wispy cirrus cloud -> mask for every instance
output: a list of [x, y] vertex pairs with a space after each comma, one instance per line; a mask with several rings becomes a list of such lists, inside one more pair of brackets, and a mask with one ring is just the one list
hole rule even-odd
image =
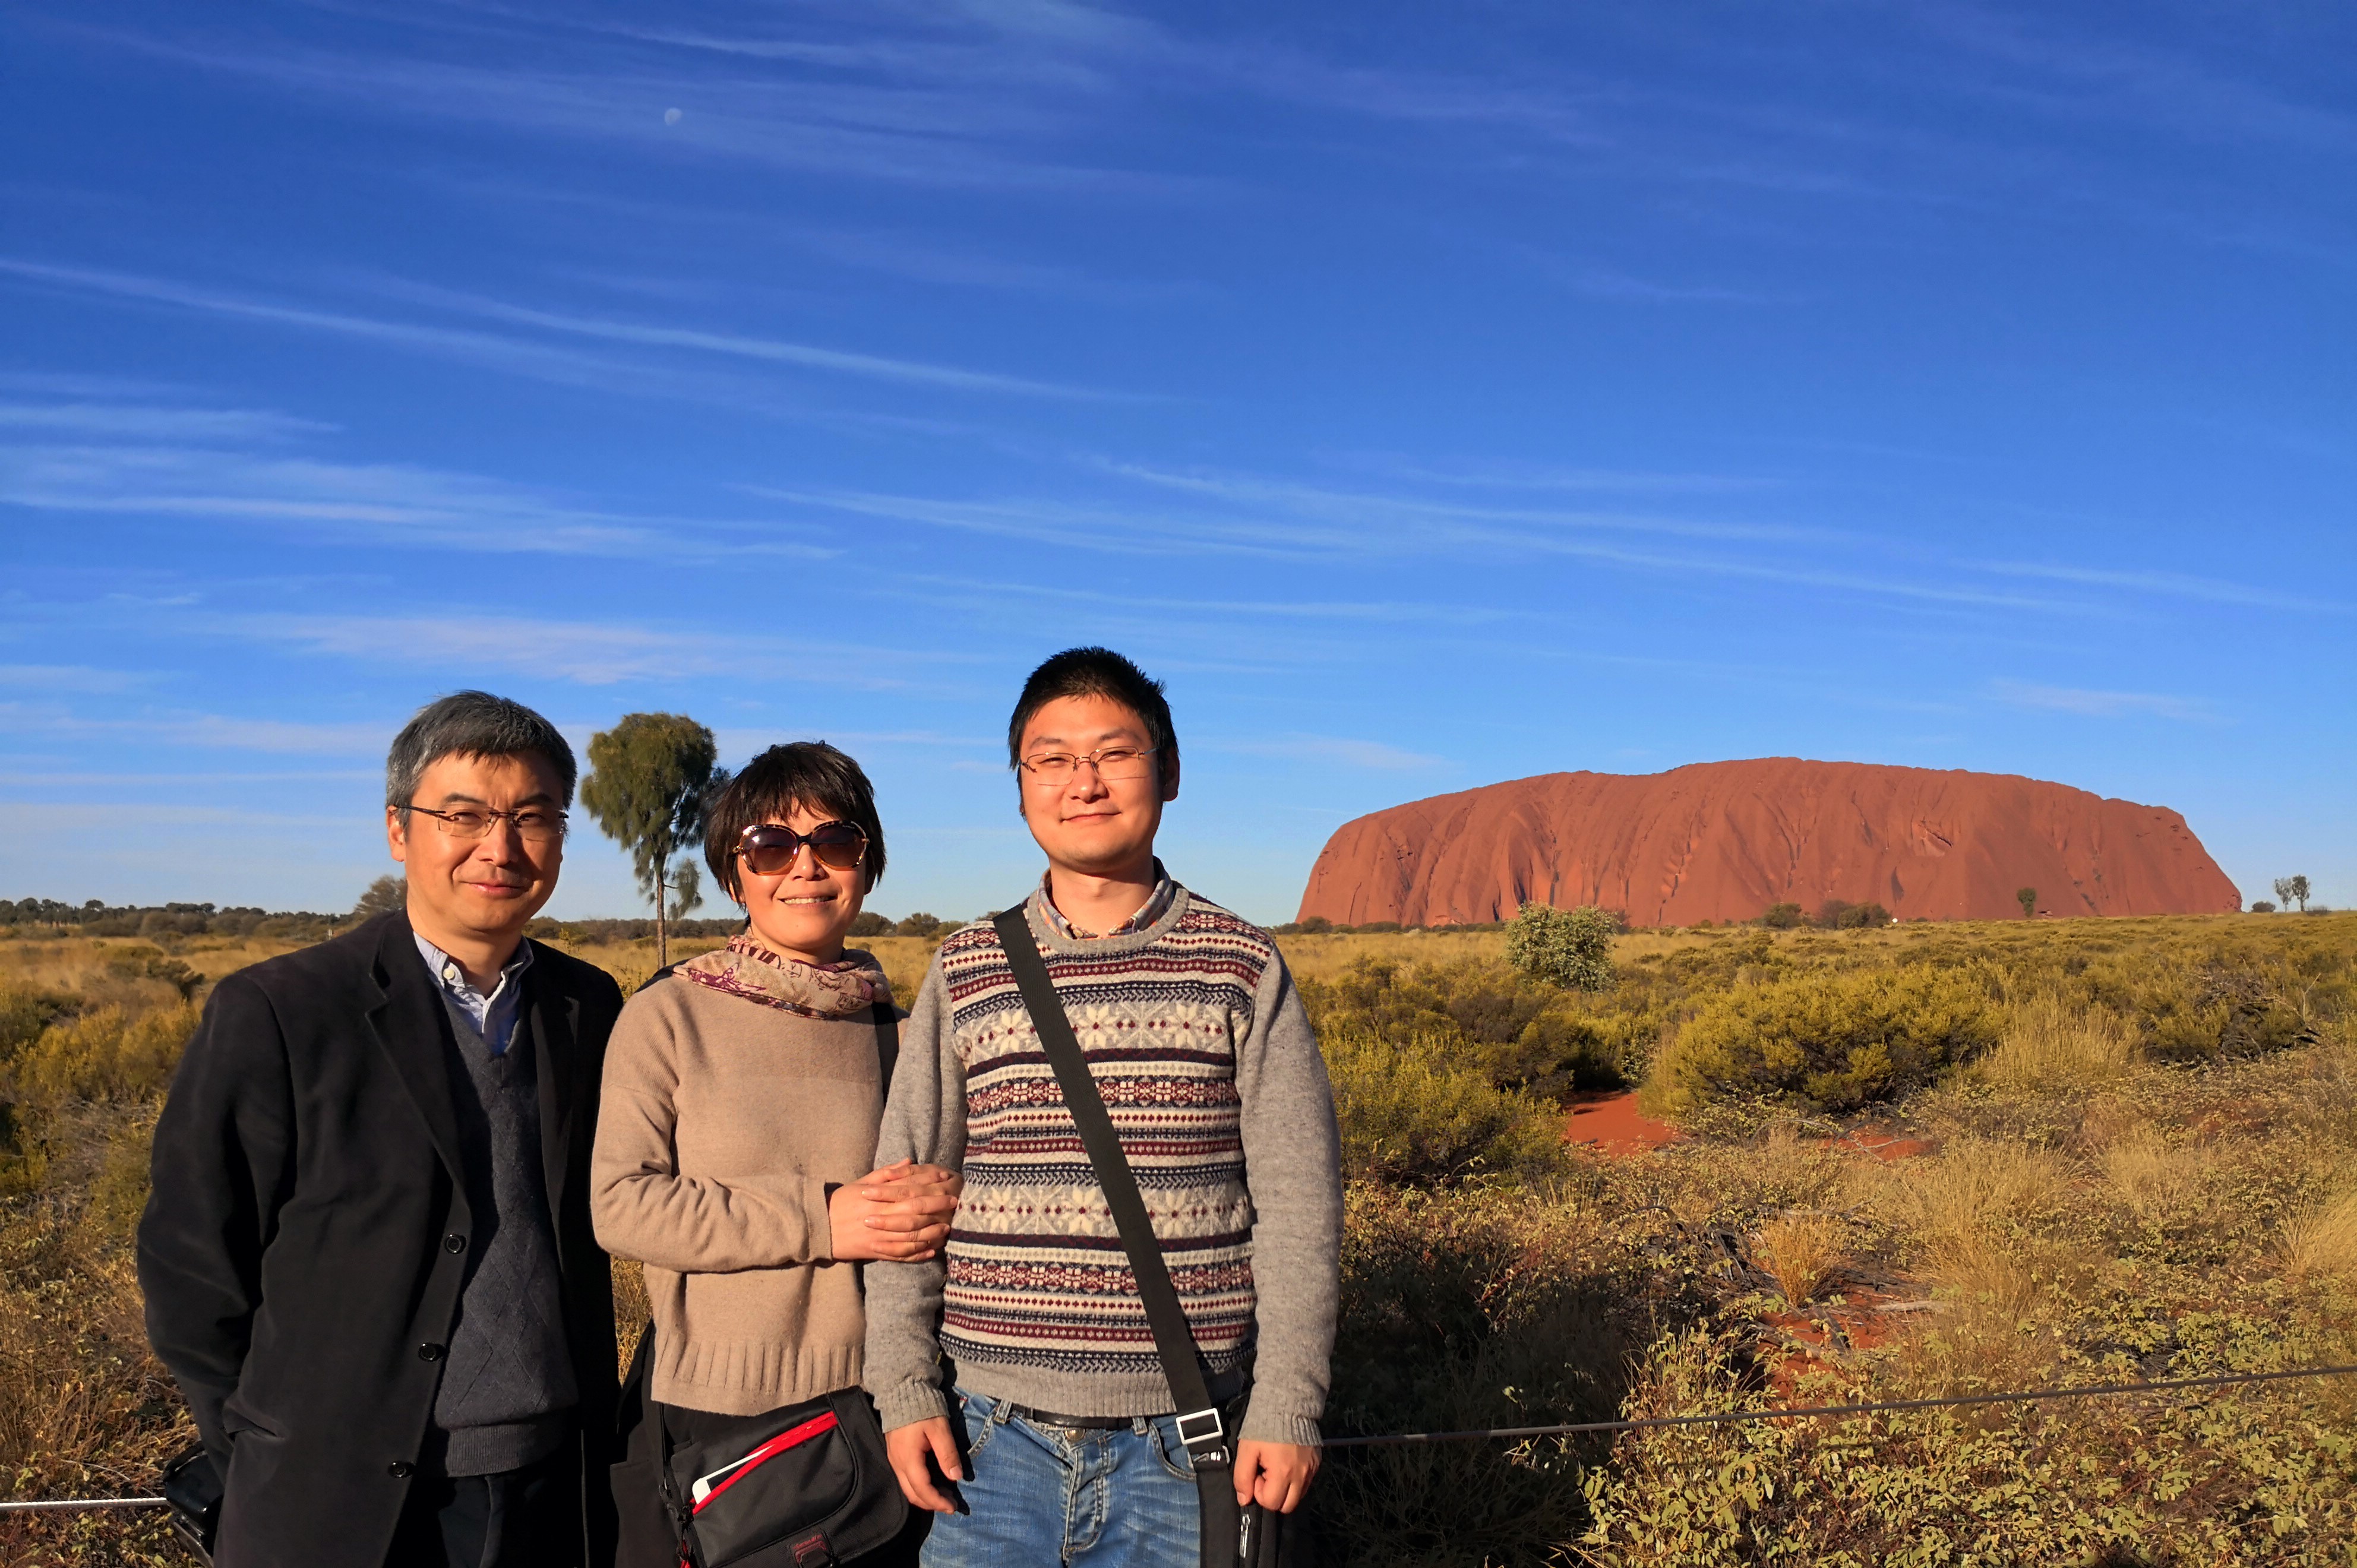
[[2222, 604], [2316, 613], [2349, 614], [2352, 606], [2225, 580], [2179, 573], [2080, 567], [2067, 564], [2011, 562], [1981, 563], [1978, 569], [2001, 576], [2034, 579], [2118, 588], [2163, 596], [2194, 599]]
[[1265, 739], [1198, 742], [1203, 749], [1272, 758], [1315, 761], [1380, 772], [1421, 772], [1455, 766], [1448, 759], [1374, 741], [1296, 732]]
[[[1689, 580], [1723, 579], [1965, 609], [2051, 612], [2084, 610], [2083, 605], [1947, 575], [1937, 581], [1915, 580], [1830, 564], [1803, 564], [1784, 542], [1808, 539], [1812, 531], [1761, 525], [1693, 522], [1609, 513], [1531, 512], [1512, 517], [1501, 509], [1454, 509], [1405, 497], [1352, 510], [1347, 499], [1310, 487], [1157, 476], [1215, 501], [1248, 502], [1256, 491], [1304, 503], [1292, 516], [1287, 507], [1170, 511], [1033, 499], [957, 500], [865, 491], [814, 491], [745, 486], [748, 493], [832, 510], [1105, 553], [1149, 556], [1237, 556], [1305, 562], [1454, 558], [1490, 564], [1552, 556]], [[1656, 532], [1709, 542], [1777, 543], [1774, 553], [1755, 560], [1726, 551], [1643, 549], [1581, 536], [1595, 532]]]
[[543, 136], [596, 142], [627, 154], [673, 160], [719, 158], [782, 169], [917, 185], [1096, 191], [1182, 189], [1203, 183], [1155, 171], [1106, 166], [1079, 153], [1074, 130], [1112, 97], [1113, 82], [1096, 63], [1132, 47], [1148, 29], [1102, 11], [1070, 27], [1038, 27], [1039, 7], [987, 6], [921, 16], [869, 13], [866, 27], [826, 30], [822, 18], [746, 16], [740, 27], [631, 27], [571, 16], [417, 6], [375, 10], [375, 48], [356, 49], [346, 39], [215, 25], [132, 30], [81, 27], [82, 36], [207, 73], [379, 113], [486, 124]]
[[2205, 700], [2167, 694], [2061, 687], [1999, 679], [1992, 688], [1998, 700], [2011, 706], [2092, 717], [2150, 716], [2182, 722], [2216, 722], [2219, 717]]
[[[367, 340], [557, 382], [681, 395], [720, 396], [728, 390], [640, 360], [623, 360], [526, 337], [260, 298], [221, 289], [103, 269], [0, 256], [0, 274], [31, 284]], [[808, 370], [860, 379], [954, 392], [1085, 399], [1120, 396], [1044, 381], [749, 335], [590, 317], [513, 304], [490, 297], [392, 280], [379, 283], [380, 293], [561, 338]]]
[[0, 431], [28, 431], [108, 439], [249, 443], [291, 439], [336, 430], [335, 425], [263, 410], [94, 402], [54, 403], [0, 403]]
[[113, 670], [77, 665], [0, 664], [0, 687], [52, 694], [117, 694], [139, 690], [154, 683], [158, 677], [155, 671]]
[[27, 735], [134, 739], [150, 744], [195, 748], [326, 756], [381, 756], [398, 727], [397, 724], [300, 722], [173, 709], [104, 718], [87, 717], [51, 705], [0, 702], [0, 732]]
[[952, 652], [918, 652], [869, 644], [623, 621], [569, 620], [523, 616], [487, 605], [431, 615], [364, 615], [277, 613], [191, 617], [190, 629], [249, 642], [289, 647], [309, 654], [459, 671], [497, 671], [593, 686], [722, 677], [786, 682], [823, 682], [866, 690], [900, 689], [929, 683], [939, 668], [986, 663], [983, 656]]
[[0, 444], [0, 504], [47, 512], [188, 518], [294, 532], [309, 542], [328, 536], [492, 553], [695, 558], [721, 552], [830, 560], [841, 551], [793, 536], [802, 530], [773, 521], [623, 513], [576, 504], [527, 486], [479, 476], [397, 464], [352, 463], [204, 446]]

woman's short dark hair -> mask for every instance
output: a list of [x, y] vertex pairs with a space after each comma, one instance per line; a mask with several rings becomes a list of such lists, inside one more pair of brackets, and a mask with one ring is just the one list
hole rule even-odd
[[707, 812], [705, 847], [707, 862], [723, 889], [735, 900], [743, 898], [736, 850], [743, 832], [764, 822], [783, 822], [797, 806], [856, 825], [866, 835], [866, 888], [872, 889], [883, 874], [886, 862], [885, 841], [870, 783], [858, 764], [846, 754], [821, 740], [777, 745], [757, 757], [723, 786]]
[[[1098, 696], [1122, 703], [1138, 715], [1150, 746], [1171, 763], [1178, 760], [1178, 747], [1163, 683], [1146, 675], [1134, 662], [1112, 650], [1092, 646], [1071, 649], [1051, 656], [1032, 671], [1022, 690], [1009, 725], [1007, 744], [1011, 768], [1020, 768], [1024, 734], [1032, 718], [1047, 704], [1063, 698]], [[1168, 776], [1168, 767], [1157, 767], [1157, 778]]]

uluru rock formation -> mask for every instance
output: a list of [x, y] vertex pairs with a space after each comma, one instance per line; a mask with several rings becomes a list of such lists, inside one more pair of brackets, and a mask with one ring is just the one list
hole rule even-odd
[[2018, 888], [2036, 887], [2041, 910], [2059, 916], [2219, 912], [2239, 908], [2239, 894], [2177, 812], [2023, 777], [1784, 758], [1695, 764], [1649, 776], [1558, 772], [1407, 803], [1349, 822], [1332, 835], [1312, 870], [1298, 918], [1431, 926], [1505, 919], [1525, 901], [1617, 908], [1640, 927], [1752, 918], [1777, 902], [1796, 902], [1813, 913], [1826, 899], [1880, 903], [1899, 918], [2018, 918]]

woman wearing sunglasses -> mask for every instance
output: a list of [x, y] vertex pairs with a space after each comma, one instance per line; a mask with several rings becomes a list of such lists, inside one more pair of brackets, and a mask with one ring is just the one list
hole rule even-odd
[[865, 1326], [857, 1261], [930, 1259], [942, 1243], [960, 1183], [954, 1173], [922, 1165], [871, 1169], [886, 1085], [882, 1067], [898, 1017], [881, 966], [844, 940], [885, 865], [884, 841], [868, 781], [852, 758], [823, 742], [773, 746], [735, 777], [711, 805], [705, 854], [720, 886], [748, 911], [748, 929], [721, 949], [664, 970], [629, 1000], [608, 1046], [591, 1176], [596, 1236], [611, 1253], [644, 1263], [653, 1346], [640, 1355], [646, 1396], [614, 1480], [622, 1532], [619, 1568], [677, 1568], [680, 1533], [658, 1490], [662, 1454], [759, 1447], [765, 1418], [791, 1419], [798, 1407], [859, 1385]]

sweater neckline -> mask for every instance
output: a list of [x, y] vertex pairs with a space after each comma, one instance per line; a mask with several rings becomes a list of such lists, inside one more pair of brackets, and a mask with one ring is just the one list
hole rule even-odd
[[1175, 928], [1191, 907], [1193, 896], [1184, 886], [1172, 882], [1173, 894], [1168, 906], [1152, 923], [1131, 933], [1094, 938], [1075, 938], [1062, 934], [1045, 913], [1046, 893], [1044, 885], [1032, 892], [1026, 903], [1026, 915], [1036, 940], [1044, 951], [1075, 955], [1099, 956], [1134, 952], [1151, 945]]

